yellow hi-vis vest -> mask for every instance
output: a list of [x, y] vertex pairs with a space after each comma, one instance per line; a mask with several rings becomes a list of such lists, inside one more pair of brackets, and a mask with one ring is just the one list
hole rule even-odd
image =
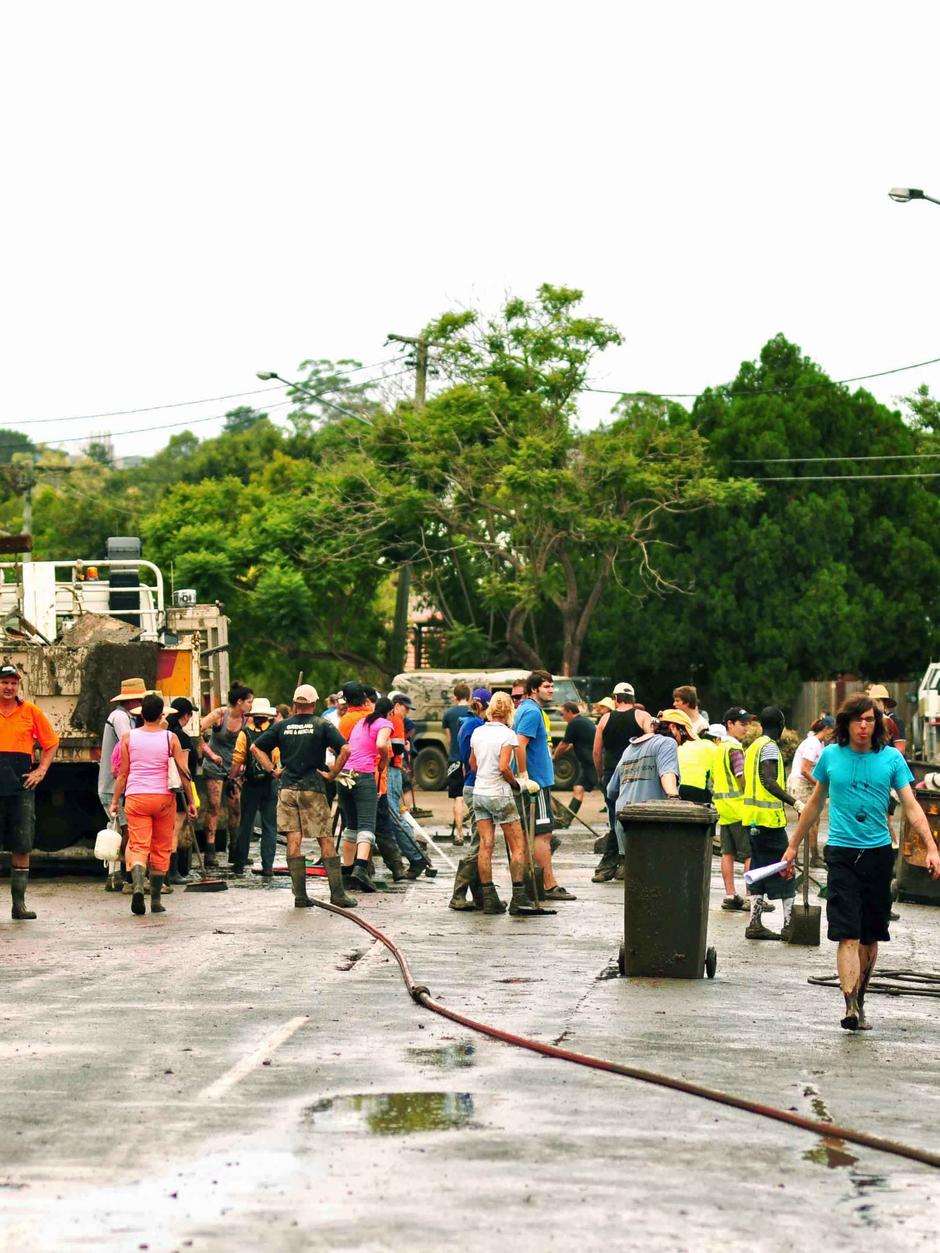
[[[746, 749], [744, 763], [744, 789], [742, 821], [746, 826], [755, 825], [766, 828], [781, 828], [787, 826], [783, 802], [770, 794], [760, 780], [759, 768], [760, 754], [763, 747], [772, 741], [770, 737], [762, 734]], [[784, 789], [784, 766], [781, 752], [777, 762], [777, 785]]]
[[708, 790], [710, 786], [710, 776], [713, 776], [714, 750], [715, 746], [708, 740], [690, 740], [678, 747], [679, 771], [679, 782], [683, 785]]
[[734, 737], [729, 737], [714, 746], [714, 779], [713, 802], [718, 811], [720, 825], [728, 825], [742, 821], [743, 805], [743, 789], [731, 767], [731, 750], [741, 750], [742, 746]]

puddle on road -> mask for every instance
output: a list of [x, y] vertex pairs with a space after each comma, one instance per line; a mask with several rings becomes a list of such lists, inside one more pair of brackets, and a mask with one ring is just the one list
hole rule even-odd
[[474, 1102], [470, 1093], [399, 1092], [384, 1094], [356, 1094], [323, 1099], [306, 1108], [303, 1118], [318, 1131], [361, 1131], [375, 1135], [403, 1135], [429, 1131], [442, 1131], [473, 1126]]
[[451, 1070], [468, 1068], [473, 1065], [476, 1048], [471, 1042], [458, 1042], [453, 1044], [439, 1047], [419, 1048], [410, 1048], [406, 1050], [408, 1056], [412, 1061], [441, 1070]]
[[[833, 1169], [855, 1165], [859, 1160], [857, 1156], [845, 1149], [845, 1141], [837, 1137], [822, 1137], [816, 1146], [803, 1153], [803, 1159]], [[816, 1119], [830, 1124], [833, 1120], [825, 1102], [814, 1085], [806, 1085], [803, 1090], [804, 1097], [810, 1098], [811, 1107]]]

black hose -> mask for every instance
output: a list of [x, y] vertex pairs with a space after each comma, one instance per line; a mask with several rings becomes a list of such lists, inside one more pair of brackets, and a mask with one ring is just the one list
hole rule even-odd
[[327, 902], [311, 898], [316, 906], [347, 919], [366, 931], [386, 947], [398, 963], [405, 987], [415, 1003], [454, 1022], [495, 1039], [546, 1056], [594, 1069], [616, 1074], [704, 1099], [799, 1128], [825, 1139], [837, 1139], [940, 1169], [940, 1155], [878, 1136], [814, 1119], [674, 1077], [578, 1053], [534, 1040], [482, 1023], [456, 1012], [433, 1000], [427, 987], [415, 982], [405, 956], [394, 942], [358, 915]]

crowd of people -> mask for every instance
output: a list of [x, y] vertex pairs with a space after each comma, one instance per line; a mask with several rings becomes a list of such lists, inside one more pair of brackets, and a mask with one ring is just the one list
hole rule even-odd
[[[447, 790], [453, 802], [454, 845], [470, 842], [457, 867], [449, 908], [522, 917], [555, 912], [552, 905], [577, 899], [555, 876], [556, 827], [578, 819], [588, 793], [603, 789], [607, 821], [592, 882], [611, 883], [625, 878], [628, 834], [620, 817], [626, 807], [672, 800], [715, 806], [724, 895], [722, 910], [747, 912], [747, 940], [788, 940], [794, 899], [794, 863], [805, 837], [808, 853], [804, 871], [826, 864], [828, 935], [836, 943], [848, 1030], [866, 1029], [865, 993], [880, 942], [888, 939], [894, 854], [890, 814], [898, 804], [924, 845], [929, 874], [940, 878], [940, 857], [923, 810], [914, 796], [902, 728], [886, 689], [877, 685], [815, 721], [784, 770], [784, 712], [768, 705], [755, 717], [740, 705], [730, 707], [720, 723], [710, 723], [691, 685], [676, 686], [670, 706], [653, 715], [624, 681], [588, 715], [573, 701], [560, 707], [566, 733], [554, 746], [548, 710], [555, 705], [552, 675], [536, 669], [506, 692], [458, 684], [443, 720], [449, 747]], [[382, 696], [367, 684], [351, 680], [318, 711], [319, 693], [310, 683], [297, 686], [291, 706], [274, 707], [244, 684], [232, 684], [226, 704], [201, 716], [188, 697], [166, 700], [137, 677], [123, 680], [103, 729], [98, 784], [101, 806], [121, 835], [121, 857], [105, 886], [130, 894], [132, 914], [165, 913], [162, 896], [187, 880], [199, 804], [198, 771], [203, 775], [205, 868], [218, 869], [219, 819], [226, 816], [230, 874], [246, 874], [255, 824], [260, 824], [260, 876], [273, 878], [279, 839], [284, 841], [295, 908], [310, 907], [303, 842], [318, 849], [332, 904], [351, 909], [357, 902], [351, 891], [374, 893], [376, 850], [394, 880], [436, 876], [421, 830], [404, 801], [413, 703], [403, 691]], [[12, 918], [35, 919], [25, 901], [34, 828], [34, 793], [54, 758], [59, 739], [45, 715], [22, 695], [16, 666], [0, 665], [0, 839], [11, 853]], [[553, 800], [554, 762], [570, 751], [580, 767], [569, 806]], [[497, 889], [497, 827], [504, 838], [511, 894], [507, 903]], [[829, 837], [820, 857], [818, 820], [829, 800]], [[766, 873], [737, 892], [736, 866]], [[777, 902], [783, 912], [780, 932], [765, 925]], [[796, 827], [788, 837], [787, 805], [797, 813]]]

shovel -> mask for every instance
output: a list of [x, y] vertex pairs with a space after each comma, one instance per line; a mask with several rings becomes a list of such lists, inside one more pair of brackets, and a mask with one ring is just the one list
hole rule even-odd
[[532, 888], [531, 897], [536, 915], [555, 915], [558, 911], [544, 906], [539, 899], [534, 852], [536, 809], [534, 796], [529, 796], [528, 803], [528, 812], [526, 828], [526, 848], [528, 867]]
[[188, 883], [183, 891], [190, 892], [215, 892], [227, 890], [228, 885], [226, 881], [218, 878], [214, 879], [208, 878], [202, 852], [194, 835], [192, 847], [198, 857], [200, 868], [201, 877], [200, 881]]
[[820, 946], [821, 906], [809, 906], [809, 864], [810, 860], [809, 843], [809, 835], [807, 831], [803, 843], [803, 868], [802, 887], [803, 901], [802, 905], [794, 904], [791, 915], [789, 944], [805, 946]]

